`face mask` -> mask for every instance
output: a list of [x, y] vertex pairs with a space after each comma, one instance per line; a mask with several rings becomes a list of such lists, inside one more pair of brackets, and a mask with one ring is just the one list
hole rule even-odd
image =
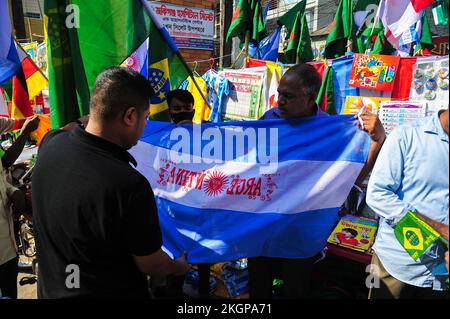
[[195, 109], [194, 111], [188, 112], [172, 113], [170, 114], [173, 121], [173, 122], [177, 124], [183, 121], [192, 121], [195, 113]]

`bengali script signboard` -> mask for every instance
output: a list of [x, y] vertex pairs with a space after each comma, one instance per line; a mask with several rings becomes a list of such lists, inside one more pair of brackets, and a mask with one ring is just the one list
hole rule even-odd
[[207, 50], [214, 50], [214, 10], [194, 8], [182, 6], [177, 6], [159, 2], [157, 3], [150, 4], [151, 7], [161, 20], [179, 48], [185, 48]]

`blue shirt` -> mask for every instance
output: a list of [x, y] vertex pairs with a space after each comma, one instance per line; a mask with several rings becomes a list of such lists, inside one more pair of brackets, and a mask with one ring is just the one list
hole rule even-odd
[[[265, 112], [263, 116], [259, 119], [261, 120], [276, 119], [281, 119], [281, 117], [280, 112], [278, 107], [274, 107], [276, 108], [272, 108]], [[317, 106], [317, 109], [316, 116], [327, 116], [328, 114], [324, 112]]]
[[421, 287], [432, 287], [436, 290], [444, 290], [443, 282], [446, 276], [434, 276], [431, 270], [443, 261], [444, 251], [442, 245], [433, 245], [419, 261], [415, 262], [400, 244], [394, 234], [394, 226], [404, 217], [408, 210], [414, 210], [435, 221], [449, 225], [449, 137], [444, 131], [437, 112], [436, 115], [399, 128], [391, 133], [381, 151], [375, 165], [369, 182], [367, 196], [367, 203], [381, 218], [374, 249], [384, 267], [394, 278], [411, 285]]

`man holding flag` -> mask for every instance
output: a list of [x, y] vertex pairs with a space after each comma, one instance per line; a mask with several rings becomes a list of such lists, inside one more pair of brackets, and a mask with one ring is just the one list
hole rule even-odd
[[[272, 282], [278, 268], [284, 281], [283, 298], [307, 298], [310, 288], [312, 267], [316, 256], [300, 256], [295, 259], [259, 257], [249, 259], [249, 289], [251, 298], [260, 299], [267, 299], [272, 297]], [[290, 120], [303, 117], [322, 116], [328, 116], [316, 105], [316, 99], [321, 83], [320, 75], [313, 66], [306, 64], [297, 64], [286, 72], [282, 78], [278, 90], [279, 95], [278, 100], [279, 107], [271, 109], [265, 113], [262, 119], [277, 119], [282, 118]], [[377, 116], [365, 111], [360, 117], [363, 125], [358, 121], [358, 126], [369, 134], [373, 142], [372, 143], [368, 159], [357, 179], [355, 184], [362, 182], [373, 165], [385, 139], [385, 133], [380, 121]]]

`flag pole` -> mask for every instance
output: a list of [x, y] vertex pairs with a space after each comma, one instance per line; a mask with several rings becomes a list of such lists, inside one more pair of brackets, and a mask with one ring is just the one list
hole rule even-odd
[[365, 52], [366, 54], [370, 53], [370, 52], [372, 48], [372, 43], [371, 39], [376, 25], [378, 24], [381, 8], [382, 1], [381, 0], [377, 10], [376, 16], [375, 16], [371, 32], [369, 38], [369, 45]]

